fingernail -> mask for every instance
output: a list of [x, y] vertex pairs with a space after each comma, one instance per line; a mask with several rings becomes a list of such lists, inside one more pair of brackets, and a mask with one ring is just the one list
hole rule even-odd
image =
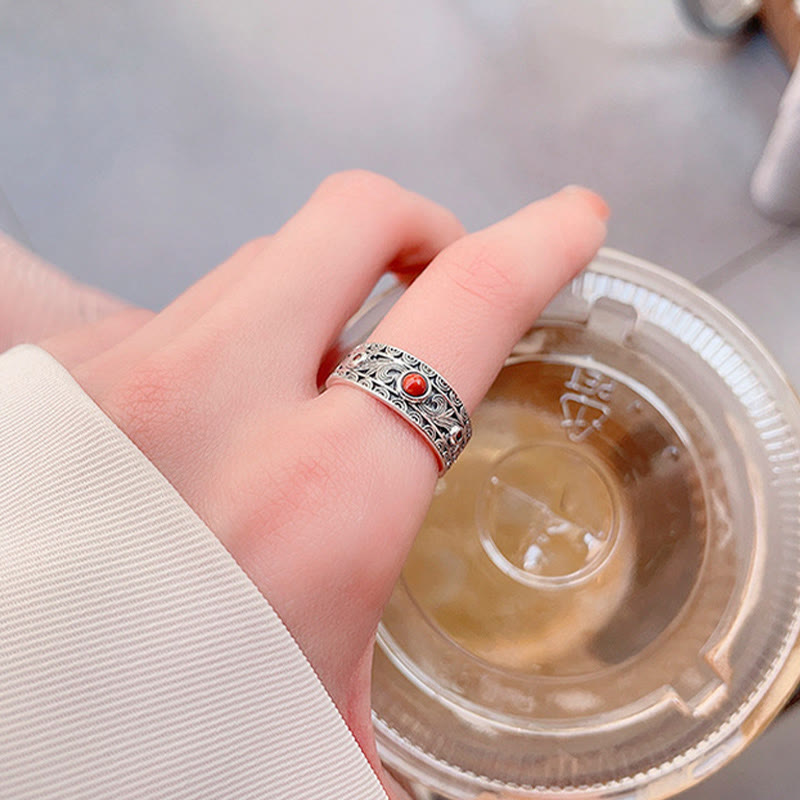
[[584, 187], [577, 185], [568, 185], [562, 190], [568, 194], [579, 194], [583, 196], [596, 215], [601, 221], [606, 222], [610, 216], [611, 211], [608, 205], [602, 197], [596, 193]]

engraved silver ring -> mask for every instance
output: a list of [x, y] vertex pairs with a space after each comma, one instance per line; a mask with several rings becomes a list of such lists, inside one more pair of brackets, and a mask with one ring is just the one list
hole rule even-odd
[[369, 393], [401, 415], [419, 431], [431, 446], [437, 456], [441, 476], [449, 469], [463, 450], [472, 435], [472, 428], [468, 413], [458, 395], [442, 376], [429, 365], [402, 349], [389, 345], [370, 342], [357, 346], [344, 357], [326, 381], [326, 387], [343, 382], [352, 384]]

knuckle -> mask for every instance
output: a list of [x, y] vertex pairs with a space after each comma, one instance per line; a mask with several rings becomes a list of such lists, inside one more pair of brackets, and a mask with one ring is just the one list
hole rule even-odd
[[109, 315], [93, 325], [93, 330], [102, 337], [107, 333], [112, 337], [108, 340], [112, 342], [116, 338], [120, 338], [136, 331], [153, 319], [156, 313], [148, 309], [133, 307], [126, 307]]
[[526, 269], [519, 256], [494, 244], [468, 237], [450, 248], [442, 256], [442, 271], [457, 296], [464, 296], [491, 311], [504, 310], [516, 302], [526, 287]]
[[404, 190], [392, 180], [384, 176], [365, 170], [355, 169], [335, 173], [325, 179], [320, 185], [317, 191], [317, 195], [326, 196], [358, 202], [383, 204], [391, 201], [402, 194]]
[[338, 509], [332, 505], [332, 498], [341, 497], [347, 486], [358, 485], [353, 480], [352, 461], [347, 458], [347, 443], [340, 429], [301, 431], [289, 425], [290, 439], [295, 443], [290, 452], [268, 450], [268, 457], [263, 460], [264, 469], [257, 475], [241, 475], [247, 490], [243, 506], [250, 509], [243, 527], [258, 539], [267, 538], [273, 547], [278, 541], [285, 541], [301, 549], [303, 536], [319, 535], [320, 529], [339, 530], [346, 521], [338, 518], [353, 508], [345, 502]]
[[261, 254], [271, 240], [270, 236], [265, 235], [249, 241], [242, 245], [232, 254], [231, 259], [244, 260], [249, 261]]
[[[278, 536], [290, 525], [297, 522], [299, 515], [304, 518], [313, 515], [331, 480], [331, 471], [325, 459], [318, 453], [296, 453], [290, 458], [283, 460], [280, 466], [280, 471], [269, 476], [267, 491], [257, 498], [258, 508], [268, 513], [263, 519], [259, 513], [259, 528], [263, 531], [269, 531], [270, 537]], [[264, 497], [268, 498], [268, 502], [264, 504]]]
[[153, 319], [157, 315], [154, 311], [145, 308], [131, 307], [122, 310], [115, 315], [115, 321], [125, 325], [132, 330], [142, 326]]
[[[288, 507], [299, 510], [313, 511], [318, 505], [318, 501], [324, 497], [329, 488], [333, 485], [337, 472], [337, 461], [330, 449], [323, 446], [319, 446], [294, 453], [283, 465], [284, 470], [277, 483], [279, 493]], [[290, 499], [289, 495], [294, 495], [294, 500]]]
[[174, 445], [198, 425], [198, 400], [191, 374], [197, 374], [194, 359], [169, 359], [161, 357], [151, 357], [128, 372], [124, 379], [110, 390], [102, 403], [111, 413], [129, 437], [145, 452], [161, 451]]

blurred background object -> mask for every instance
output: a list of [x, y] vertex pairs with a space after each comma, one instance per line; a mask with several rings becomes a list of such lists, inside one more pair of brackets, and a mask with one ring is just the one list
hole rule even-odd
[[760, 10], [761, 0], [679, 0], [680, 6], [689, 20], [700, 32], [713, 36], [725, 37], [735, 35], [744, 29], [747, 25]]
[[[611, 0], [412, 0], [401, 3], [241, 0], [182, 0], [108, 4], [90, 0], [0, 0], [0, 90], [5, 114], [0, 136], [0, 226], [70, 273], [148, 307], [159, 308], [244, 241], [278, 228], [328, 172], [356, 166], [378, 171], [453, 208], [469, 228], [477, 228], [566, 183], [584, 183], [604, 194], [614, 210], [608, 243], [674, 270], [716, 294], [754, 329], [800, 386], [800, 322], [796, 313], [800, 230], [773, 223], [753, 208], [749, 182], [772, 129], [789, 76], [781, 53], [764, 33], [722, 41], [706, 38], [688, 26], [676, 3]], [[795, 797], [800, 770], [791, 756], [800, 732], [800, 712], [789, 711], [743, 757], [686, 796], [696, 800]], [[769, 29], [770, 2], [759, 13]]]
[[800, 2], [796, 0], [764, 0], [760, 15], [764, 27], [782, 54], [787, 65], [794, 73], [780, 104], [778, 116], [759, 164], [754, 174], [751, 187], [754, 202], [764, 214], [780, 222], [791, 224], [800, 223], [800, 73], [796, 68], [800, 51]]
[[764, 28], [780, 50], [789, 69], [794, 69], [800, 54], [800, 2], [796, 0], [762, 0], [759, 17]]
[[[777, 118], [760, 162], [753, 176], [751, 189], [754, 203], [766, 216], [786, 224], [800, 223], [800, 113], [800, 75], [796, 72], [780, 103]], [[758, 15], [764, 28], [779, 49], [789, 69], [795, 69], [800, 51], [800, 2], [795, 0], [689, 0], [679, 0], [679, 5], [690, 22], [701, 32], [716, 37], [736, 36]]]

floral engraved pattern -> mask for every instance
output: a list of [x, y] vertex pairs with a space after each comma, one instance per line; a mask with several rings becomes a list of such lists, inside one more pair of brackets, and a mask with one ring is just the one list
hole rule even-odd
[[[472, 434], [471, 421], [462, 403], [453, 389], [433, 368], [410, 354], [396, 347], [375, 343], [366, 343], [356, 347], [341, 361], [328, 380], [328, 384], [342, 380], [351, 382], [371, 393], [406, 417], [431, 443], [439, 456], [442, 473], [448, 469], [465, 447]], [[415, 396], [403, 390], [402, 381], [408, 373], [420, 373], [427, 381], [428, 387], [424, 394]]]

